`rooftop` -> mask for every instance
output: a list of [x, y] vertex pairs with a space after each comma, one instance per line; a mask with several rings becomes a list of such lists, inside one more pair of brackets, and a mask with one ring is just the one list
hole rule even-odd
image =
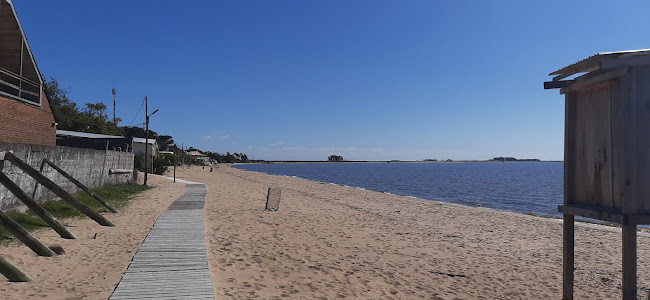
[[56, 130], [56, 133], [57, 137], [75, 137], [79, 138], [100, 139], [117, 139], [126, 138], [123, 136], [118, 136], [108, 135], [89, 133], [71, 131], [63, 130]]
[[637, 50], [632, 50], [613, 52], [604, 52], [595, 54], [579, 61], [559, 69], [549, 74], [550, 76], [557, 75], [553, 79], [553, 81], [557, 81], [579, 73], [586, 73], [601, 69], [610, 69], [635, 65], [650, 64], [650, 49], [641, 49]]
[[[146, 139], [145, 138], [141, 138], [133, 137], [133, 143], [140, 143], [144, 144], [146, 141]], [[156, 144], [156, 140], [153, 138], [149, 138], [148, 140], [148, 144]]]

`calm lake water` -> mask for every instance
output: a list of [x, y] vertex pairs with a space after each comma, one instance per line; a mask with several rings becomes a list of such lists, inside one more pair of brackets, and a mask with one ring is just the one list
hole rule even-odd
[[468, 162], [466, 163], [313, 163], [236, 165], [235, 168], [277, 175], [292, 176], [324, 182], [363, 188], [377, 191], [473, 206], [480, 206], [523, 213], [531, 213], [549, 216], [561, 216], [557, 211], [557, 205], [563, 203], [563, 162], [520, 162], [502, 163]]

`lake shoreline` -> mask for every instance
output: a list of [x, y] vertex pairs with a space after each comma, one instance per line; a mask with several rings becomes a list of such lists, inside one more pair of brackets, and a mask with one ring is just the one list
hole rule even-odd
[[257, 171], [272, 175], [291, 176], [323, 182], [332, 183], [399, 195], [410, 196], [435, 201], [460, 204], [474, 207], [486, 207], [501, 210], [555, 217], [561, 217], [557, 210], [557, 205], [563, 203], [563, 163], [553, 163], [521, 162], [515, 163], [478, 163], [467, 162], [463, 163], [307, 163], [285, 164], [234, 164], [234, 168], [251, 171]]
[[[180, 178], [206, 183], [208, 195], [204, 214], [208, 245], [208, 257], [217, 297], [273, 299], [279, 297], [291, 298], [422, 299], [542, 299], [561, 298], [562, 258], [562, 224], [561, 220], [383, 193], [292, 177], [271, 175], [220, 166], [213, 172], [192, 168], [179, 172]], [[620, 228], [580, 223], [576, 227], [576, 297], [583, 299], [620, 298]], [[279, 212], [263, 211], [266, 192], [269, 187], [281, 188], [282, 198]], [[650, 266], [650, 250], [640, 247], [639, 252], [639, 270]], [[650, 274], [639, 273], [639, 287], [650, 286]], [[650, 243], [650, 234], [640, 232], [639, 245]]]
[[[441, 200], [421, 198], [411, 195], [405, 195], [395, 194], [388, 192], [360, 187], [322, 181], [288, 175], [277, 175], [256, 171], [243, 170], [249, 172], [255, 172], [267, 175], [277, 176], [281, 176], [297, 178], [313, 181], [324, 184], [331, 184], [343, 187], [347, 187], [371, 191], [386, 194], [411, 198], [420, 200], [438, 202], [444, 204], [457, 205], [465, 207], [474, 207], [519, 214], [562, 221], [562, 216], [557, 216], [533, 213], [518, 212], [485, 207], [477, 205], [469, 205], [458, 203], [441, 201]], [[579, 217], [576, 217], [574, 221], [580, 223], [590, 224], [599, 226], [615, 228], [621, 228], [621, 224], [591, 219], [587, 219]], [[638, 226], [637, 231], [650, 233], [650, 226], [640, 225], [642, 226]], [[231, 165], [237, 165], [236, 163]]]

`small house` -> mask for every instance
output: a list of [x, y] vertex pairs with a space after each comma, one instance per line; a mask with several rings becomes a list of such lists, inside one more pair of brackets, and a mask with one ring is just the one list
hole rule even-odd
[[[132, 145], [133, 153], [136, 155], [142, 154], [143, 156], [145, 153], [145, 149], [147, 149], [147, 154], [153, 157], [156, 157], [158, 152], [158, 146], [155, 139], [153, 138], [148, 139], [134, 137], [132, 141]], [[148, 150], [147, 148], [145, 145], [148, 145]]]
[[210, 160], [208, 156], [204, 154], [197, 150], [188, 151], [190, 150], [186, 151], [186, 152], [191, 158], [193, 162], [201, 163], [205, 163], [206, 164], [210, 162]]

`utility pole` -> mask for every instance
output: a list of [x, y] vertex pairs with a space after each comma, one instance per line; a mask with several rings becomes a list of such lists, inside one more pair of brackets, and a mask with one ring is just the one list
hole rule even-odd
[[146, 118], [145, 125], [146, 126], [145, 133], [145, 156], [144, 158], [145, 164], [144, 185], [147, 185], [148, 162], [148, 150], [149, 146], [148, 142], [148, 138], [149, 132], [148, 134], [149, 129], [148, 128], [149, 122], [148, 107], [148, 103], [147, 96], [145, 96], [145, 114]]
[[117, 125], [116, 116], [116, 94], [115, 83], [115, 79], [113, 75], [113, 87], [112, 91], [113, 99], [113, 107], [114, 105], [113, 114], [113, 121], [115, 125]]
[[157, 109], [150, 114], [148, 114], [148, 101], [146, 95], [145, 98], [145, 113], [146, 117], [145, 128], [146, 126], [145, 133], [145, 168], [144, 181], [144, 185], [148, 185], [147, 184], [149, 165], [148, 153], [149, 147], [148, 141], [149, 137], [149, 117], [159, 111], [159, 109]]

